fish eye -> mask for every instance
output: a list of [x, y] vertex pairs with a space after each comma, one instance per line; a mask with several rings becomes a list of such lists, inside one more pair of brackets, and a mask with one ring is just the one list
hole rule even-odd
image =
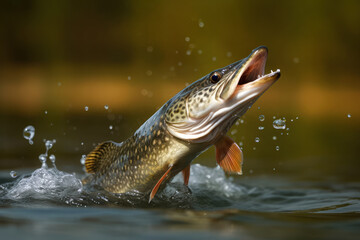
[[216, 83], [221, 79], [222, 75], [218, 72], [215, 72], [211, 74], [209, 78], [211, 79], [209, 80], [213, 83]]

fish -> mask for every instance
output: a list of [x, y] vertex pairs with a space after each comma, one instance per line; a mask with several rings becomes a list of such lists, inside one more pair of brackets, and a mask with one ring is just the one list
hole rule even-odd
[[189, 182], [191, 163], [196, 157], [213, 145], [215, 145], [217, 163], [226, 173], [242, 175], [243, 154], [237, 143], [226, 134], [231, 127], [280, 76], [280, 70], [272, 71], [265, 75], [265, 66], [269, 50], [263, 45], [253, 50], [248, 57], [224, 67], [211, 72], [185, 88], [168, 101], [127, 139], [120, 143], [112, 141], [107, 141], [100, 144], [85, 157], [85, 169], [88, 175], [84, 180], [84, 184], [93, 184], [115, 194], [135, 191], [149, 196], [149, 204], [157, 192], [160, 192], [173, 177], [182, 172], [184, 184], [188, 186]]

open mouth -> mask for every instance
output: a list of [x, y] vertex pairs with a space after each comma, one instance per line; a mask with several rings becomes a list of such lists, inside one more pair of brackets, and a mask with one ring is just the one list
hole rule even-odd
[[265, 68], [268, 52], [266, 47], [259, 47], [251, 54], [248, 60], [244, 65], [244, 69], [242, 73], [238, 82], [238, 85], [242, 85], [262, 79], [269, 78], [277, 78], [279, 77], [274, 75], [280, 75], [280, 71], [279, 69], [274, 72], [272, 70], [271, 73], [264, 75], [265, 71]]
[[236, 99], [247, 98], [247, 95], [255, 96], [256, 95], [260, 96], [267, 89], [280, 77], [280, 70], [272, 71], [268, 74], [264, 74], [268, 51], [266, 47], [261, 46], [257, 48], [246, 58], [237, 66], [237, 71], [222, 91], [220, 95], [221, 99]]

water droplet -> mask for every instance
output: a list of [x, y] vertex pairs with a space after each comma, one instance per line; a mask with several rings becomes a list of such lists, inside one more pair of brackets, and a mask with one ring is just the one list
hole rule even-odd
[[84, 142], [81, 142], [81, 146], [85, 145], [84, 144]]
[[42, 163], [42, 164], [46, 163], [47, 157], [47, 155], [45, 154], [41, 154], [39, 155], [39, 159]]
[[185, 37], [185, 41], [188, 42], [190, 41], [190, 37]]
[[297, 116], [296, 119], [297, 120], [300, 118]]
[[47, 151], [53, 147], [53, 144], [57, 141], [53, 140], [46, 140], [45, 142], [45, 146]]
[[258, 128], [259, 130], [263, 130], [265, 128], [263, 126], [259, 126]]
[[86, 155], [85, 154], [83, 155], [82, 156], [80, 160], [80, 163], [83, 165], [85, 165]]
[[256, 147], [253, 147], [254, 152], [256, 149]]
[[275, 147], [276, 151], [279, 151], [280, 147], [278, 146]]
[[87, 106], [84, 107], [85, 111], [88, 111], [89, 107]]
[[273, 171], [277, 170], [275, 169], [277, 168], [273, 168]]
[[148, 53], [153, 52], [154, 48], [152, 46], [148, 46], [147, 48], [147, 52], [150, 52]]
[[55, 154], [54, 156], [53, 154], [49, 156], [49, 160], [54, 164], [56, 159]]
[[178, 66], [182, 66], [182, 62], [180, 62], [182, 61], [178, 62]]
[[203, 28], [204, 27], [204, 23], [201, 18], [200, 20], [199, 18], [199, 20], [198, 24], [200, 28]]
[[233, 129], [231, 132], [231, 135], [235, 135], [237, 133], [237, 129]]
[[111, 126], [110, 124], [109, 129], [112, 130], [113, 128], [112, 124]]
[[200, 55], [204, 52], [200, 49], [198, 51], [199, 56]]
[[276, 129], [285, 129], [286, 127], [286, 120], [281, 119], [277, 119], [273, 121], [273, 127]]
[[275, 136], [272, 137], [273, 140], [277, 140], [277, 137]]
[[127, 76], [129, 77], [126, 79], [131, 80], [131, 76]]
[[63, 85], [62, 84], [61, 82], [58, 82], [58, 85], [59, 87]]
[[187, 50], [186, 53], [186, 55], [191, 55], [191, 50]]
[[30, 125], [26, 127], [25, 128], [23, 132], [23, 137], [29, 141], [29, 145], [30, 143], [32, 146], [33, 142], [32, 140], [35, 134], [35, 128], [31, 125]]
[[350, 118], [351, 118], [351, 114], [347, 114], [347, 117]]
[[240, 119], [240, 123], [243, 124], [244, 122], [244, 120], [242, 119]]
[[107, 110], [110, 108], [108, 107], [110, 106], [106, 105], [103, 107]]
[[217, 58], [216, 57], [212, 57], [212, 61], [216, 61]]
[[226, 56], [230, 58], [231, 56], [232, 58], [232, 52], [228, 52], [227, 51]]
[[255, 140], [256, 143], [260, 142], [260, 138], [258, 137], [256, 137]]
[[264, 121], [265, 120], [265, 116], [264, 115], [260, 115], [259, 118], [260, 121]]
[[48, 112], [45, 110], [44, 112], [46, 116]]
[[239, 142], [239, 146], [243, 146], [243, 142]]
[[11, 170], [10, 175], [12, 178], [16, 178], [17, 176], [17, 172], [16, 171], [12, 171]]

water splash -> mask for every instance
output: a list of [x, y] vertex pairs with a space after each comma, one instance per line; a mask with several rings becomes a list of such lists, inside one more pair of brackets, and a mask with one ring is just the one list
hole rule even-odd
[[[44, 139], [46, 149], [45, 153], [39, 154], [39, 159], [41, 163], [41, 168], [37, 169], [30, 175], [21, 176], [18, 180], [11, 184], [1, 186], [4, 190], [5, 194], [5, 198], [12, 200], [46, 199], [50, 199], [52, 200], [65, 198], [74, 193], [79, 194], [83, 188], [80, 179], [76, 178], [75, 174], [71, 174], [57, 170], [55, 163], [56, 159], [55, 154], [48, 155], [49, 150], [52, 148], [56, 140], [48, 140]], [[18, 174], [14, 171], [10, 171], [11, 178], [16, 178]], [[48, 157], [52, 164], [52, 168], [48, 168], [46, 163]]]
[[[53, 146], [56, 142], [56, 140], [55, 139], [51, 140], [48, 140], [44, 139], [46, 149], [45, 153], [39, 155], [39, 159], [42, 164], [42, 168], [47, 168], [47, 166], [46, 162], [48, 157], [48, 153], [49, 151]], [[49, 158], [49, 159], [52, 163], [55, 169], [56, 169], [55, 164], [55, 156], [53, 155], [52, 154]]]
[[23, 137], [27, 140], [28, 140], [30, 145], [34, 144], [33, 143], [33, 141], [32, 140], [35, 134], [35, 128], [31, 125], [30, 125], [26, 127], [25, 128], [23, 132]]
[[260, 138], [258, 137], [256, 137], [255, 140], [256, 143], [260, 142]]
[[39, 168], [34, 171], [31, 175], [27, 177], [23, 177], [16, 182], [7, 192], [5, 196], [9, 199], [14, 200], [29, 199], [27, 198], [36, 199], [60, 199], [66, 196], [71, 193], [78, 193], [81, 191], [82, 187], [81, 181], [72, 174], [71, 174], [56, 170], [55, 168], [48, 169], [44, 168]]
[[109, 109], [109, 106], [108, 105], [104, 105], [104, 109], [107, 110]]
[[285, 129], [286, 127], [286, 120], [284, 119], [277, 119], [273, 121], [273, 127], [276, 129]]
[[265, 116], [264, 115], [260, 115], [259, 118], [260, 121], [264, 121], [265, 120]]

